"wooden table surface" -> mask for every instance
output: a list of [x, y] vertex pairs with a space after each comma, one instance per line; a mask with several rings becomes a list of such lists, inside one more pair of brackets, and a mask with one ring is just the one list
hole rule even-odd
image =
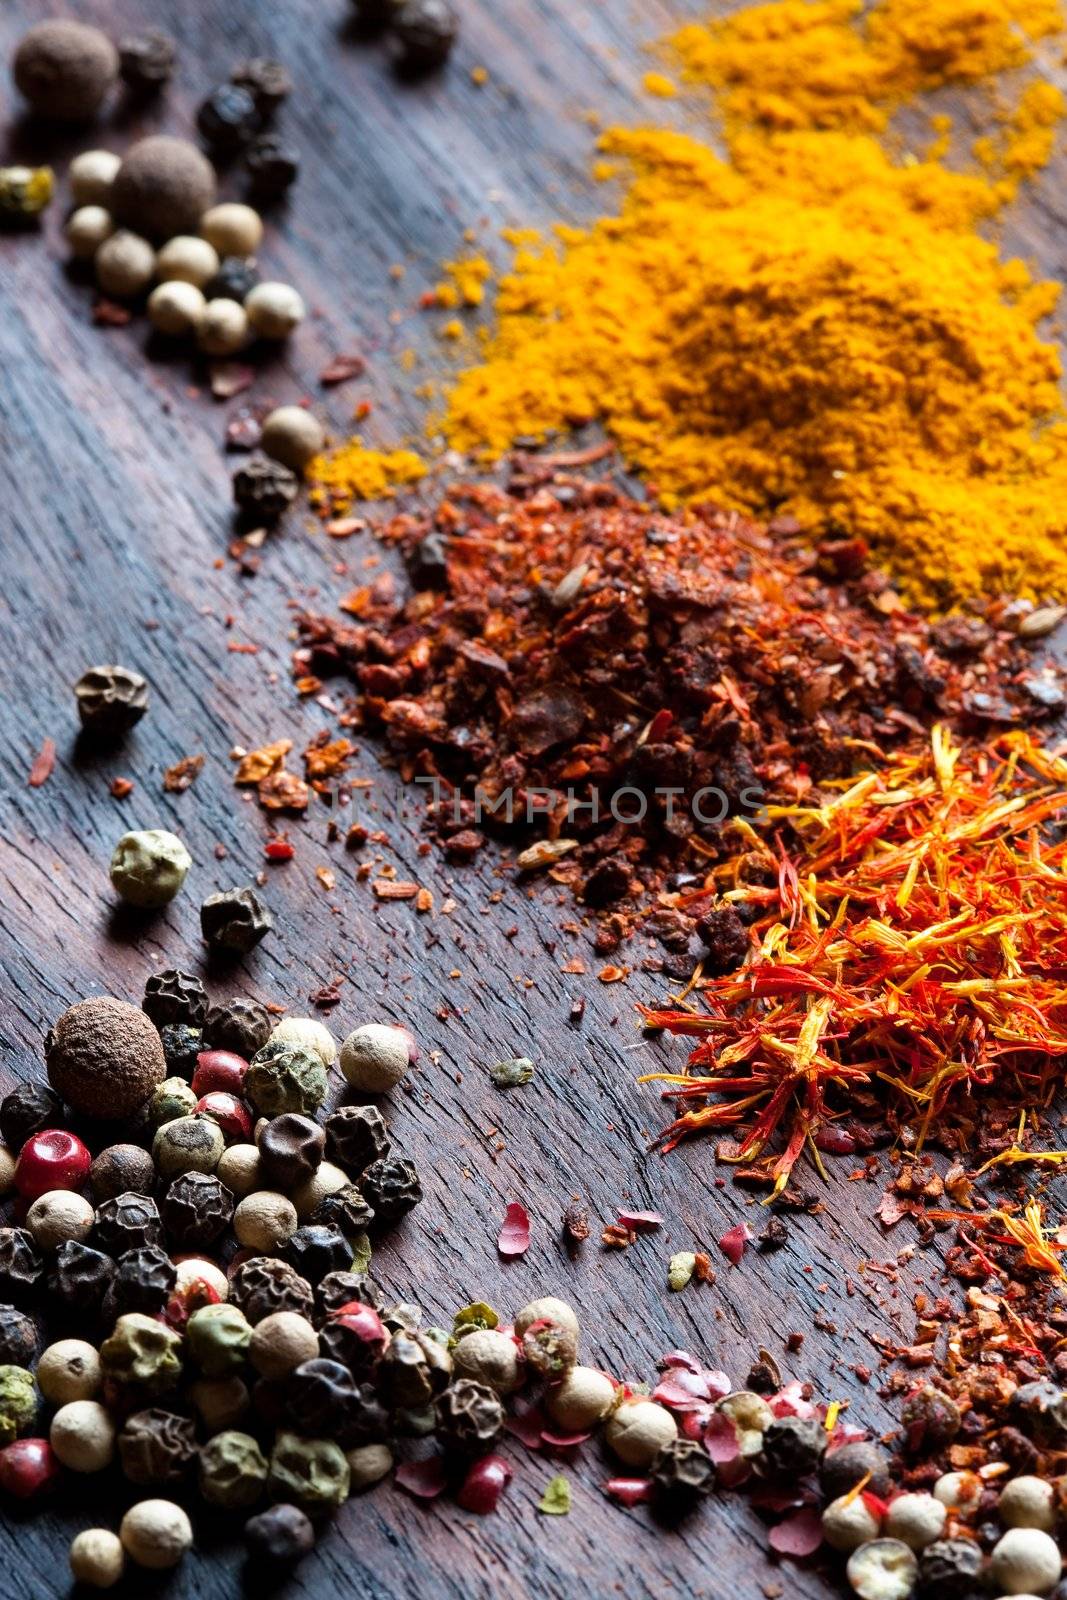
[[[120, 147], [146, 129], [189, 133], [196, 101], [242, 56], [268, 52], [286, 60], [298, 86], [283, 120], [305, 157], [290, 208], [269, 227], [262, 262], [303, 292], [314, 314], [240, 402], [212, 401], [201, 369], [148, 348], [143, 319], [119, 330], [93, 326], [89, 288], [65, 270], [58, 204], [41, 232], [0, 238], [0, 686], [3, 1085], [41, 1073], [44, 1030], [72, 1000], [103, 990], [136, 1002], [153, 966], [201, 967], [198, 908], [201, 897], [259, 873], [267, 820], [233, 786], [229, 749], [290, 736], [299, 748], [330, 719], [288, 687], [289, 599], [311, 596], [326, 607], [358, 579], [372, 540], [335, 545], [301, 515], [268, 541], [257, 577], [240, 577], [231, 561], [225, 421], [236, 404], [309, 395], [339, 434], [360, 398], [374, 402], [370, 437], [385, 444], [423, 427], [417, 387], [442, 367], [441, 344], [417, 300], [470, 230], [498, 262], [500, 226], [588, 218], [605, 199], [588, 178], [592, 109], [605, 121], [696, 116], [693, 107], [643, 100], [644, 46], [692, 8], [689, 1], [464, 0], [464, 34], [449, 72], [417, 87], [397, 84], [381, 49], [352, 37], [345, 1], [81, 0], [70, 12], [113, 31], [151, 21], [181, 40], [178, 79], [156, 109], [53, 144], [1, 98], [12, 154], [58, 161], [93, 143]], [[536, 1293], [563, 1292], [581, 1312], [587, 1358], [627, 1378], [653, 1378], [655, 1358], [680, 1345], [743, 1378], [761, 1345], [882, 1429], [893, 1417], [850, 1369], [877, 1360], [869, 1330], [907, 1337], [913, 1291], [938, 1280], [936, 1255], [905, 1260], [898, 1283], [860, 1273], [863, 1260], [887, 1261], [910, 1242], [903, 1227], [887, 1239], [871, 1217], [881, 1190], [831, 1175], [824, 1214], [794, 1221], [787, 1249], [720, 1268], [716, 1285], [669, 1295], [664, 1278], [670, 1252], [710, 1246], [753, 1202], [722, 1180], [709, 1143], [661, 1159], [646, 1148], [663, 1115], [654, 1089], [634, 1083], [638, 1071], [683, 1058], [683, 1045], [642, 1039], [633, 1003], [662, 997], [664, 982], [645, 974], [611, 987], [560, 970], [575, 953], [597, 966], [586, 935], [560, 932], [570, 910], [547, 888], [527, 892], [491, 857], [457, 872], [421, 852], [420, 812], [365, 746], [355, 772], [375, 782], [353, 809], [389, 834], [389, 848], [367, 851], [434, 888], [438, 913], [421, 919], [409, 904], [379, 905], [354, 873], [359, 860], [327, 842], [328, 811], [320, 805], [292, 828], [297, 859], [271, 871], [265, 890], [277, 930], [232, 978], [209, 977], [213, 994], [247, 991], [305, 1013], [310, 992], [342, 975], [342, 1001], [329, 1019], [339, 1036], [364, 1019], [403, 1018], [424, 1046], [413, 1088], [389, 1106], [395, 1142], [418, 1162], [427, 1192], [421, 1208], [385, 1240], [373, 1269], [394, 1296], [419, 1299], [436, 1318], [477, 1297], [511, 1313]], [[424, 1508], [388, 1486], [347, 1504], [313, 1556], [279, 1595], [398, 1597], [686, 1595], [819, 1597], [838, 1584], [819, 1567], [776, 1570], [766, 1557], [767, 1528], [740, 1497], [718, 1497], [677, 1531], [611, 1504], [600, 1490], [610, 1464], [594, 1444], [563, 1466], [508, 1443], [517, 1475], [496, 1516], [478, 1520], [444, 1500]], [[114, 1510], [110, 1480], [40, 1516], [0, 1522], [0, 1597], [41, 1600], [68, 1592], [65, 1548], [72, 1531]], [[117, 912], [105, 871], [116, 837], [131, 826], [177, 828], [195, 857], [185, 890], [163, 916], [148, 921]], [[88, 664], [117, 660], [142, 670], [152, 685], [151, 711], [120, 751], [100, 756], [78, 742], [70, 684]], [[240, 1548], [209, 1526], [207, 1540], [160, 1589], [219, 1600], [242, 1592]], [[667, 1226], [621, 1253], [601, 1250], [596, 1235], [622, 1202], [663, 1212]], [[1056, 270], [1055, 170], [1017, 227], [1046, 272]], [[494, 1246], [507, 1200], [526, 1202], [535, 1230], [528, 1255], [507, 1265]], [[576, 1191], [587, 1202], [595, 1233], [574, 1263], [559, 1244], [559, 1215]], [[536, 1080], [505, 1095], [490, 1085], [486, 1065], [513, 1053], [536, 1057]], [[315, 377], [336, 352], [365, 352], [367, 379], [324, 393]], [[193, 752], [207, 757], [201, 779], [184, 795], [162, 792], [163, 769]], [[0, 17], [0, 55], [42, 10], [36, 0], [8, 0]], [[571, 1516], [542, 1518], [534, 1507], [556, 1470], [573, 1480]], [[42, 788], [26, 787], [30, 762], [46, 736], [58, 744], [56, 772]], [[116, 774], [137, 784], [125, 802], [109, 795]], [[806, 1333], [799, 1357], [783, 1351], [792, 1329]], [[259, 654], [229, 653], [229, 640], [255, 642]], [[576, 996], [587, 1002], [580, 1026], [567, 1021]], [[397, 360], [405, 347], [420, 352], [413, 373]], [[327, 865], [337, 876], [330, 893], [315, 876]], [[156, 1592], [140, 1575], [126, 1591]]]

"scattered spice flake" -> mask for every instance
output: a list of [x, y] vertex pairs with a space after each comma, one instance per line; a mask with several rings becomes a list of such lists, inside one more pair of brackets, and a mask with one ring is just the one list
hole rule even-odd
[[132, 318], [131, 308], [102, 297], [97, 299], [93, 306], [92, 319], [95, 325], [109, 327], [120, 327], [127, 326]]
[[547, 1425], [547, 1419], [539, 1406], [532, 1404], [525, 1409], [508, 1416], [505, 1421], [505, 1429], [520, 1441], [528, 1450], [539, 1450], [542, 1446], [542, 1437]]
[[722, 1412], [714, 1411], [703, 1429], [702, 1440], [713, 1462], [718, 1466], [734, 1463], [740, 1458], [740, 1443], [736, 1427], [730, 1417]]
[[597, 975], [599, 981], [606, 984], [618, 982], [626, 978], [629, 973], [629, 967], [610, 964], [602, 968]]
[[263, 778], [257, 785], [258, 802], [265, 810], [272, 811], [288, 810], [297, 811], [305, 810], [310, 801], [310, 790], [308, 784], [296, 774], [283, 770], [278, 770]]
[[339, 1004], [342, 998], [339, 980], [332, 984], [324, 986], [312, 992], [309, 996], [309, 1001], [316, 1009], [327, 1011]]
[[180, 793], [189, 789], [199, 776], [205, 764], [205, 758], [203, 754], [184, 756], [166, 769], [163, 775], [163, 788], [166, 793]]
[[497, 1237], [497, 1249], [503, 1257], [512, 1258], [525, 1254], [530, 1245], [530, 1220], [526, 1209], [520, 1202], [512, 1201], [507, 1204], [504, 1220]]
[[325, 523], [325, 531], [329, 537], [338, 540], [345, 539], [365, 529], [367, 525], [364, 519], [353, 516], [333, 519]]
[[294, 742], [289, 739], [282, 739], [258, 749], [248, 752], [242, 757], [234, 774], [234, 782], [237, 786], [258, 784], [267, 776], [281, 767], [285, 757], [292, 748]]
[[220, 400], [231, 399], [250, 388], [255, 378], [255, 369], [248, 364], [228, 361], [216, 361], [209, 364], [210, 389], [214, 398]]
[[333, 870], [325, 866], [320, 866], [315, 869], [315, 876], [326, 892], [332, 892], [336, 885], [336, 876]]
[[717, 1242], [719, 1248], [734, 1267], [739, 1267], [750, 1239], [750, 1235], [747, 1227], [744, 1223], [740, 1223], [720, 1237]]
[[556, 1516], [569, 1514], [572, 1502], [570, 1481], [564, 1476], [558, 1475], [550, 1479], [545, 1488], [537, 1509], [543, 1514]]
[[619, 1210], [617, 1217], [619, 1225], [630, 1230], [643, 1231], [652, 1231], [662, 1226], [663, 1222], [662, 1215], [656, 1212], [640, 1211], [629, 1211]]
[[384, 901], [405, 901], [417, 898], [419, 891], [419, 885], [413, 882], [400, 880], [376, 879], [372, 885], [373, 892], [377, 899]]
[[123, 799], [127, 797], [133, 792], [134, 784], [129, 778], [118, 776], [111, 780], [110, 793], [115, 799]]
[[799, 1559], [811, 1556], [821, 1546], [823, 1538], [820, 1514], [815, 1507], [806, 1506], [773, 1527], [770, 1532], [769, 1539], [770, 1546], [777, 1554]]
[[589, 1238], [590, 1228], [587, 1211], [578, 1201], [573, 1201], [565, 1209], [562, 1220], [562, 1230], [569, 1253], [573, 1256], [577, 1255], [581, 1243]]
[[54, 769], [56, 757], [56, 746], [54, 740], [47, 736], [43, 741], [39, 751], [32, 762], [27, 781], [28, 786], [34, 788], [42, 786], [50, 777]]
[[239, 451], [251, 451], [259, 444], [262, 432], [262, 420], [258, 411], [252, 407], [246, 406], [239, 409], [228, 419], [225, 432], [225, 442], [228, 449]]
[[631, 1508], [641, 1504], [650, 1502], [653, 1496], [653, 1484], [651, 1479], [631, 1478], [618, 1477], [607, 1480], [603, 1486], [605, 1492], [623, 1506]]
[[326, 387], [337, 385], [363, 375], [366, 369], [366, 362], [363, 357], [355, 353], [336, 355], [319, 374], [319, 382]]
[[432, 913], [434, 906], [434, 899], [432, 891], [425, 887], [419, 889], [415, 901], [416, 911], [422, 914]]
[[541, 840], [522, 850], [516, 857], [516, 863], [521, 871], [532, 871], [555, 862], [579, 847], [579, 841], [574, 839]]
[[535, 1072], [534, 1062], [528, 1058], [511, 1058], [497, 1061], [488, 1068], [489, 1076], [496, 1087], [503, 1090], [527, 1084], [533, 1079]]
[[335, 776], [342, 772], [355, 747], [347, 738], [342, 737], [324, 744], [310, 746], [304, 751], [305, 774], [309, 781], [314, 782]]
[[575, 1448], [584, 1443], [592, 1436], [587, 1432], [562, 1433], [552, 1428], [543, 1428], [541, 1435], [541, 1442], [546, 1447], [557, 1450], [566, 1450]]
[[289, 840], [280, 838], [273, 838], [266, 841], [264, 845], [264, 855], [270, 862], [282, 862], [292, 860], [295, 854], [294, 846]]
[[636, 1240], [636, 1232], [618, 1224], [607, 1224], [602, 1231], [601, 1239], [603, 1244], [606, 1248], [625, 1249]]
[[457, 1503], [465, 1510], [481, 1515], [491, 1514], [496, 1508], [502, 1495], [512, 1480], [513, 1470], [507, 1461], [494, 1453], [482, 1457], [470, 1466], [456, 1494]]
[[227, 649], [229, 653], [248, 655], [250, 656], [259, 654], [259, 645], [251, 642], [230, 639], [227, 643]]
[[669, 1258], [667, 1279], [669, 1289], [673, 1292], [680, 1292], [688, 1286], [694, 1275], [696, 1256], [694, 1252], [677, 1252]]
[[443, 1456], [435, 1455], [421, 1460], [404, 1463], [396, 1469], [395, 1478], [396, 1484], [418, 1499], [433, 1500], [443, 1492], [447, 1484]]

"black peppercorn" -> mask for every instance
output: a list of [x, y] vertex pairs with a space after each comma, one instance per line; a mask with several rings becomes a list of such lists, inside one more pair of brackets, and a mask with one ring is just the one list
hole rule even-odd
[[430, 531], [409, 552], [406, 561], [409, 576], [414, 587], [418, 589], [442, 589], [448, 586], [448, 562], [447, 547], [443, 537], [438, 531]]
[[260, 1167], [267, 1186], [287, 1191], [298, 1187], [312, 1177], [322, 1161], [325, 1144], [325, 1135], [322, 1126], [300, 1113], [290, 1112], [273, 1117], [263, 1130], [258, 1141]]
[[378, 1371], [378, 1381], [382, 1392], [392, 1406], [415, 1409], [427, 1406], [436, 1394], [446, 1387], [453, 1366], [448, 1348], [420, 1332], [401, 1332], [394, 1334], [382, 1357]]
[[868, 1440], [845, 1444], [826, 1453], [820, 1466], [819, 1481], [827, 1500], [835, 1500], [848, 1493], [865, 1477], [869, 1480], [866, 1485], [874, 1495], [885, 1498], [892, 1484], [888, 1456], [878, 1445]]
[[919, 1592], [931, 1600], [971, 1600], [981, 1587], [979, 1580], [982, 1566], [982, 1551], [972, 1540], [966, 1539], [937, 1540], [921, 1551], [919, 1559]]
[[196, 1069], [197, 1058], [203, 1048], [203, 1030], [180, 1023], [164, 1025], [159, 1031], [167, 1068], [167, 1076], [178, 1076], [190, 1080]]
[[61, 1126], [63, 1118], [63, 1105], [59, 1096], [46, 1084], [27, 1081], [16, 1086], [0, 1103], [0, 1131], [8, 1148], [17, 1153], [25, 1142], [35, 1134], [47, 1128]]
[[286, 67], [279, 61], [264, 57], [256, 57], [241, 63], [232, 70], [230, 82], [248, 91], [253, 98], [261, 118], [266, 119], [272, 115], [292, 91], [292, 81]]
[[435, 1402], [436, 1433], [445, 1448], [462, 1455], [480, 1455], [490, 1452], [502, 1436], [504, 1424], [503, 1406], [497, 1394], [487, 1386], [471, 1379], [458, 1379], [443, 1390]]
[[181, 1175], [172, 1182], [162, 1203], [162, 1218], [171, 1242], [180, 1249], [193, 1249], [210, 1246], [221, 1235], [232, 1219], [235, 1205], [233, 1194], [215, 1175], [192, 1171]]
[[285, 1381], [285, 1409], [290, 1422], [296, 1430], [310, 1437], [332, 1438], [337, 1436], [351, 1418], [358, 1402], [353, 1375], [346, 1366], [333, 1359], [316, 1358], [303, 1363], [293, 1370]]
[[322, 1279], [315, 1290], [316, 1326], [320, 1325], [342, 1306], [355, 1301], [380, 1310], [382, 1302], [381, 1292], [374, 1280], [365, 1274], [346, 1270], [332, 1272]]
[[98, 1205], [127, 1192], [149, 1195], [155, 1186], [156, 1174], [150, 1153], [138, 1145], [126, 1143], [107, 1147], [94, 1159], [90, 1168], [90, 1184], [94, 1199]]
[[314, 1286], [331, 1272], [344, 1270], [345, 1263], [351, 1263], [352, 1251], [340, 1230], [333, 1226], [312, 1224], [298, 1227], [284, 1246], [284, 1256], [303, 1278]]
[[0, 1228], [0, 1293], [6, 1302], [24, 1300], [44, 1275], [45, 1261], [31, 1234], [25, 1228]]
[[235, 84], [224, 84], [212, 91], [201, 104], [197, 112], [196, 125], [202, 137], [214, 153], [221, 155], [233, 154], [249, 141], [257, 132], [261, 124], [261, 117], [254, 98], [248, 89]]
[[310, 1222], [338, 1229], [349, 1240], [364, 1230], [373, 1222], [375, 1213], [356, 1185], [350, 1184], [322, 1198], [312, 1214]]
[[78, 1241], [63, 1242], [56, 1253], [47, 1283], [48, 1290], [69, 1311], [93, 1313], [99, 1309], [115, 1275], [115, 1263], [109, 1256]]
[[176, 53], [173, 38], [161, 32], [151, 31], [137, 34], [129, 34], [120, 38], [118, 45], [120, 77], [129, 90], [140, 97], [156, 93], [169, 82], [173, 74]]
[[244, 1535], [251, 1559], [266, 1566], [292, 1566], [312, 1550], [315, 1542], [314, 1528], [306, 1514], [294, 1505], [281, 1503], [253, 1517], [245, 1524]]
[[760, 1463], [767, 1474], [779, 1479], [804, 1477], [818, 1469], [826, 1448], [826, 1431], [817, 1420], [786, 1416], [774, 1419], [764, 1432]]
[[300, 156], [294, 146], [276, 135], [270, 134], [255, 139], [246, 151], [245, 164], [253, 197], [260, 201], [281, 199], [298, 179], [300, 166]]
[[361, 1173], [359, 1186], [374, 1210], [379, 1223], [395, 1221], [404, 1215], [422, 1199], [422, 1187], [412, 1161], [397, 1157], [385, 1157], [375, 1161]]
[[277, 520], [295, 499], [299, 489], [298, 479], [290, 469], [259, 452], [255, 452], [235, 470], [232, 482], [234, 502], [242, 512], [271, 521]]
[[204, 986], [199, 978], [176, 969], [166, 969], [148, 976], [141, 1007], [158, 1029], [168, 1024], [185, 1024], [195, 1027], [202, 1027], [207, 1011], [208, 1000]]
[[142, 1245], [161, 1245], [163, 1241], [163, 1228], [155, 1201], [142, 1193], [124, 1192], [105, 1202], [97, 1208], [94, 1238], [97, 1244], [107, 1253], [116, 1257]]
[[214, 948], [235, 953], [248, 954], [273, 926], [273, 920], [252, 887], [243, 887], [214, 894], [205, 899], [201, 907], [201, 926], [204, 939]]
[[1039, 1447], [1061, 1449], [1067, 1444], [1067, 1394], [1055, 1383], [1045, 1378], [1019, 1386], [1013, 1394], [1009, 1406], [1011, 1421]]
[[128, 1419], [118, 1436], [118, 1450], [124, 1474], [129, 1481], [141, 1487], [161, 1487], [178, 1485], [185, 1478], [198, 1453], [194, 1423], [190, 1419], [160, 1408], [152, 1408], [133, 1413]]
[[704, 1497], [713, 1489], [715, 1481], [715, 1467], [703, 1445], [691, 1440], [677, 1439], [662, 1447], [653, 1461], [650, 1475], [657, 1491], [660, 1495], [673, 1501], [683, 1503]]
[[272, 1029], [272, 1020], [265, 1007], [258, 1000], [235, 998], [225, 1004], [211, 1006], [204, 1022], [203, 1036], [205, 1045], [211, 1048], [229, 1050], [248, 1060], [266, 1043]]
[[29, 1368], [37, 1352], [39, 1340], [38, 1328], [31, 1318], [11, 1305], [0, 1305], [0, 1364], [8, 1364]]
[[107, 1297], [113, 1302], [116, 1315], [132, 1312], [151, 1314], [161, 1310], [175, 1286], [177, 1275], [176, 1269], [165, 1249], [158, 1245], [144, 1245], [127, 1251], [118, 1257], [115, 1276]]
[[343, 1449], [350, 1450], [367, 1444], [386, 1442], [394, 1432], [389, 1409], [373, 1382], [362, 1382], [354, 1385], [353, 1400], [343, 1425], [336, 1436]]
[[235, 1269], [229, 1283], [229, 1301], [243, 1311], [249, 1323], [255, 1326], [268, 1315], [280, 1311], [294, 1311], [310, 1319], [313, 1305], [312, 1288], [288, 1262], [276, 1258], [261, 1256], [249, 1258]]
[[401, 1332], [412, 1333], [418, 1331], [424, 1313], [419, 1305], [409, 1302], [396, 1302], [380, 1310], [381, 1318], [384, 1325], [393, 1333]]
[[115, 664], [89, 668], [73, 686], [80, 719], [85, 730], [106, 737], [117, 737], [129, 731], [146, 712], [148, 701], [148, 688], [145, 678], [130, 669]]
[[400, 47], [402, 67], [413, 72], [427, 71], [444, 64], [450, 54], [458, 36], [460, 17], [449, 0], [405, 0], [392, 15], [390, 23], [391, 30]]
[[331, 1157], [347, 1172], [360, 1173], [374, 1161], [386, 1156], [391, 1148], [384, 1118], [378, 1107], [362, 1105], [344, 1105], [332, 1113], [324, 1123], [327, 1148]]
[[943, 1449], [956, 1437], [960, 1429], [961, 1413], [957, 1404], [949, 1395], [932, 1385], [924, 1384], [906, 1398], [901, 1411], [905, 1447], [913, 1452], [928, 1448], [932, 1450]]

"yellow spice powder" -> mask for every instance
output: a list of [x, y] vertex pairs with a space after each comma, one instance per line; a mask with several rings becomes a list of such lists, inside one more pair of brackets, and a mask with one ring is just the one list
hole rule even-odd
[[310, 498], [313, 505], [332, 511], [345, 511], [355, 502], [386, 498], [398, 487], [411, 486], [427, 474], [426, 464], [415, 452], [404, 449], [385, 451], [369, 449], [357, 435], [338, 448], [313, 459], [306, 474], [311, 485]]

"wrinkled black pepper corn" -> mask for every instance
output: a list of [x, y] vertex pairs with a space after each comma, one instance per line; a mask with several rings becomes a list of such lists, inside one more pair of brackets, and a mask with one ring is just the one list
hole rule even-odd
[[262, 119], [272, 116], [292, 91], [292, 80], [285, 66], [275, 59], [264, 57], [255, 57], [241, 63], [233, 69], [230, 81], [251, 94]]
[[268, 1185], [286, 1191], [296, 1188], [311, 1178], [323, 1159], [325, 1140], [323, 1128], [310, 1118], [298, 1113], [282, 1113], [269, 1121], [259, 1137], [258, 1144], [261, 1170]]
[[345, 1263], [351, 1263], [352, 1253], [343, 1233], [337, 1228], [329, 1225], [309, 1224], [297, 1228], [284, 1247], [284, 1256], [302, 1277], [314, 1286], [331, 1272], [344, 1270]]
[[24, 1228], [0, 1228], [0, 1294], [5, 1302], [19, 1302], [24, 1300], [42, 1278], [45, 1268], [45, 1262], [30, 1233]]
[[276, 1258], [260, 1256], [248, 1259], [235, 1269], [229, 1283], [229, 1301], [243, 1311], [250, 1324], [255, 1325], [268, 1315], [278, 1311], [294, 1311], [310, 1319], [313, 1308], [313, 1296], [311, 1287], [288, 1262]]
[[151, 31], [121, 36], [118, 44], [120, 78], [133, 94], [146, 96], [158, 92], [169, 82], [173, 74], [176, 56], [175, 44], [171, 37], [161, 32]]
[[189, 1171], [175, 1179], [168, 1189], [161, 1206], [162, 1219], [170, 1242], [179, 1249], [188, 1250], [208, 1247], [216, 1241], [232, 1220], [235, 1204], [233, 1193], [214, 1175]]
[[177, 1076], [190, 1080], [196, 1069], [197, 1058], [204, 1047], [202, 1029], [175, 1022], [164, 1026], [159, 1030], [167, 1066], [167, 1076]]
[[0, 1131], [8, 1148], [16, 1155], [27, 1140], [44, 1129], [63, 1125], [63, 1104], [60, 1098], [47, 1084], [26, 1081], [16, 1086], [0, 1103]]
[[404, 1215], [423, 1198], [421, 1184], [414, 1164], [405, 1158], [390, 1156], [374, 1161], [360, 1174], [359, 1187], [374, 1210], [378, 1223], [395, 1221]]
[[459, 33], [459, 15], [449, 0], [406, 0], [393, 14], [390, 24], [392, 32], [400, 47], [402, 65], [411, 71], [427, 71], [443, 65], [452, 51]]
[[126, 1192], [106, 1201], [97, 1208], [94, 1236], [95, 1243], [108, 1254], [116, 1258], [142, 1245], [161, 1245], [165, 1236], [157, 1205], [150, 1196], [134, 1192]]
[[354, 1385], [351, 1407], [338, 1434], [339, 1441], [344, 1449], [349, 1450], [368, 1444], [387, 1442], [393, 1430], [390, 1411], [374, 1383], [362, 1382]]
[[324, 1197], [316, 1207], [310, 1219], [312, 1223], [336, 1228], [349, 1240], [364, 1230], [374, 1221], [375, 1213], [356, 1185], [350, 1184]]
[[234, 471], [232, 484], [234, 502], [243, 513], [270, 521], [277, 520], [296, 498], [300, 486], [292, 470], [256, 451]]
[[185, 1024], [201, 1029], [207, 1012], [208, 1000], [204, 985], [198, 977], [175, 969], [166, 969], [149, 976], [145, 986], [142, 1008], [159, 1030], [167, 1024]]
[[349, 1172], [360, 1173], [372, 1163], [388, 1154], [390, 1145], [385, 1121], [378, 1107], [347, 1105], [339, 1108], [327, 1117], [324, 1124], [327, 1148], [331, 1158]]
[[216, 893], [206, 898], [201, 907], [201, 926], [204, 939], [214, 948], [231, 953], [248, 954], [273, 927], [273, 919], [252, 887], [242, 887]]
[[48, 1290], [68, 1311], [93, 1313], [100, 1308], [114, 1278], [116, 1269], [114, 1261], [107, 1254], [72, 1239], [63, 1243], [56, 1252], [47, 1281]]
[[73, 687], [82, 727], [93, 734], [109, 738], [121, 736], [130, 730], [145, 713], [148, 703], [148, 685], [140, 674], [121, 666], [106, 665], [88, 669]]
[[265, 1007], [258, 1000], [235, 997], [224, 1004], [210, 1006], [204, 1023], [203, 1036], [205, 1045], [211, 1048], [230, 1050], [248, 1061], [265, 1044], [272, 1030], [272, 1020]]
[[247, 88], [231, 83], [221, 85], [210, 93], [199, 106], [196, 117], [197, 130], [216, 155], [231, 155], [243, 147], [259, 130], [262, 119], [254, 97]]
[[131, 1311], [151, 1314], [160, 1311], [174, 1288], [177, 1276], [176, 1269], [165, 1249], [158, 1245], [144, 1245], [127, 1251], [118, 1257], [115, 1277], [109, 1291], [109, 1299], [113, 1302], [117, 1316]]
[[668, 1499], [685, 1502], [706, 1496], [715, 1486], [715, 1467], [703, 1445], [695, 1441], [678, 1439], [661, 1448], [653, 1462], [650, 1475], [658, 1493]]
[[90, 1168], [90, 1184], [95, 1202], [98, 1206], [103, 1202], [126, 1192], [151, 1194], [156, 1182], [156, 1171], [149, 1152], [138, 1145], [124, 1143], [106, 1147], [94, 1160]]
[[8, 1364], [29, 1368], [33, 1362], [39, 1343], [39, 1332], [36, 1324], [31, 1318], [12, 1305], [0, 1305], [0, 1364]]
[[309, 1437], [335, 1438], [343, 1431], [357, 1404], [357, 1395], [352, 1372], [339, 1361], [327, 1358], [315, 1358], [297, 1366], [285, 1382], [285, 1403], [288, 1419], [295, 1430]]
[[970, 1600], [981, 1589], [982, 1550], [970, 1539], [938, 1540], [927, 1546], [919, 1555], [919, 1592], [931, 1600]]
[[283, 1503], [274, 1506], [252, 1518], [245, 1524], [244, 1534], [250, 1557], [265, 1567], [270, 1565], [291, 1566], [307, 1555], [314, 1548], [315, 1538], [313, 1525], [305, 1513], [295, 1506]]
[[458, 1379], [442, 1391], [435, 1403], [436, 1426], [438, 1437], [445, 1447], [461, 1455], [480, 1455], [490, 1452], [503, 1434], [504, 1414], [502, 1403], [496, 1393], [487, 1386], [471, 1379]]
[[1020, 1386], [1013, 1395], [1009, 1407], [1012, 1422], [1034, 1443], [1045, 1448], [1063, 1449], [1067, 1441], [1067, 1394], [1055, 1383], [1046, 1379], [1040, 1379]]
[[378, 1381], [382, 1392], [394, 1407], [415, 1408], [427, 1406], [435, 1394], [445, 1387], [451, 1368], [451, 1359], [446, 1350], [417, 1333], [400, 1332], [394, 1335], [382, 1356], [378, 1372]]
[[365, 1274], [346, 1270], [333, 1272], [323, 1278], [315, 1290], [316, 1325], [318, 1326], [341, 1307], [352, 1302], [360, 1302], [380, 1311], [382, 1303], [381, 1290], [371, 1277]]
[[299, 176], [300, 164], [299, 153], [293, 145], [274, 134], [260, 136], [252, 142], [245, 155], [245, 164], [253, 197], [260, 201], [278, 200], [285, 196]]
[[819, 1481], [828, 1501], [835, 1500], [848, 1493], [862, 1479], [869, 1476], [868, 1488], [882, 1498], [889, 1492], [892, 1483], [889, 1460], [884, 1450], [870, 1440], [845, 1444], [826, 1453], [820, 1466]]
[[826, 1448], [826, 1431], [817, 1420], [786, 1416], [772, 1421], [764, 1433], [761, 1463], [768, 1474], [780, 1478], [797, 1478], [807, 1476], [818, 1468]]
[[195, 1425], [190, 1419], [161, 1408], [150, 1408], [135, 1413], [128, 1418], [118, 1437], [118, 1449], [123, 1472], [128, 1480], [141, 1487], [169, 1487], [182, 1483], [198, 1455]]

